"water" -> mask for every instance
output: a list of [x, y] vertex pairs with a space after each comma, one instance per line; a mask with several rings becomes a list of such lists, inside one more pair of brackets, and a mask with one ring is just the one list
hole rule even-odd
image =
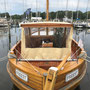
[[[15, 90], [15, 87], [14, 87], [8, 74], [6, 69], [6, 65], [8, 60], [7, 57], [4, 61], [0, 62], [0, 90], [12, 90], [14, 88]], [[9, 32], [7, 28], [0, 28], [0, 58], [7, 56], [9, 49]], [[21, 29], [20, 28], [16, 28], [15, 30], [15, 28], [11, 28], [10, 30], [11, 36], [11, 48], [15, 43], [16, 45], [16, 42], [20, 40], [21, 34], [20, 36]]]
[[[3, 60], [5, 61], [0, 62], [0, 90], [17, 90], [17, 88], [13, 85], [9, 76], [6, 69], [6, 66], [8, 59]], [[9, 32], [7, 28], [0, 28], [0, 58], [6, 56], [9, 50], [9, 36], [8, 38]], [[90, 50], [89, 45], [90, 47], [90, 41], [89, 43], [90, 39], [90, 32], [88, 32], [88, 29], [83, 29], [83, 31], [80, 31], [80, 29], [78, 30], [74, 30], [74, 34], [73, 38], [75, 38], [77, 42], [79, 39], [83, 39], [82, 40], [84, 44], [85, 49], [88, 55], [89, 57], [90, 55]], [[76, 90], [87, 90], [85, 89], [90, 90], [90, 69], [89, 71], [90, 67], [90, 63], [88, 63], [87, 72], [84, 78], [81, 82], [80, 85]], [[20, 34], [21, 30], [20, 28], [12, 28], [10, 29], [11, 37], [11, 48], [15, 43], [16, 45], [16, 42], [20, 40], [21, 36]]]

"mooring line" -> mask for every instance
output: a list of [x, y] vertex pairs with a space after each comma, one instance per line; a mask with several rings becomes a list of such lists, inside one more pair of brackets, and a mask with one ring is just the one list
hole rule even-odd
[[86, 61], [89, 63], [90, 63], [90, 60], [84, 59]]
[[3, 56], [5, 57], [0, 58], [0, 62], [1, 62], [5, 60], [7, 60], [5, 59], [9, 57], [7, 56]]

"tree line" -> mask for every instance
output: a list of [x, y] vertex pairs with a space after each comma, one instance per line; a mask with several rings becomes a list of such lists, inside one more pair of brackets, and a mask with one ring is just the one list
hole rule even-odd
[[[51, 12], [49, 13], [49, 17], [52, 21], [52, 19], [56, 19], [56, 14], [57, 16], [57, 18], [61, 20], [65, 17], [65, 15], [66, 11], [59, 11], [55, 12]], [[7, 12], [8, 13], [0, 13], [0, 17], [5, 17], [6, 14], [8, 20], [9, 19], [11, 18], [14, 19], [21, 19], [19, 20], [25, 19], [26, 15], [26, 12], [23, 13], [25, 14], [19, 15], [17, 14], [9, 16], [11, 15]], [[78, 18], [81, 20], [86, 20], [87, 18], [87, 12], [88, 14], [88, 19], [90, 19], [90, 11], [86, 12], [78, 11]], [[76, 20], [77, 18], [77, 11], [68, 11], [67, 16], [69, 18], [71, 18], [73, 15], [73, 19]], [[41, 16], [44, 20], [46, 17], [46, 13], [44, 12], [37, 12], [40, 14], [40, 18]], [[34, 18], [36, 16], [36, 12], [32, 12], [32, 15], [31, 12], [28, 16], [29, 20], [31, 18], [31, 14]]]

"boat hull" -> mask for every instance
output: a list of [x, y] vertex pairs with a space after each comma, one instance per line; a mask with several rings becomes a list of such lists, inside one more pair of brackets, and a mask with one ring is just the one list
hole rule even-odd
[[[9, 61], [7, 65], [7, 70], [13, 82], [19, 89], [24, 90], [22, 89], [27, 90], [31, 88], [37, 90], [44, 90], [45, 82], [46, 78], [44, 74], [49, 72], [47, 71], [49, 70], [43, 69], [46, 68], [49, 64], [50, 63], [46, 61], [44, 64], [46, 66], [42, 68], [43, 67], [35, 66], [35, 63], [38, 63], [35, 61], [34, 60], [32, 64], [32, 62], [22, 61], [17, 61], [17, 59], [13, 58], [10, 59], [9, 57]], [[57, 76], [55, 85], [54, 90], [58, 90], [61, 89], [59, 90], [69, 89], [73, 88], [73, 89], [77, 87], [84, 76], [86, 71], [86, 65], [87, 67], [85, 60], [83, 59], [78, 59], [78, 61], [67, 61], [64, 65], [63, 67], [65, 67], [57, 73]], [[27, 82], [16, 75], [16, 71], [17, 69], [22, 72], [26, 74], [27, 74], [28, 78], [28, 81]], [[75, 76], [75, 77], [68, 81], [66, 81], [66, 76], [71, 73], [75, 71], [78, 70], [78, 72], [79, 70], [78, 75]], [[72, 54], [76, 52], [74, 51], [77, 51], [79, 47], [78, 47], [77, 43], [73, 40], [72, 45]], [[20, 52], [21, 52], [20, 48], [21, 49], [20, 45], [21, 47], [21, 42], [17, 43], [12, 49], [13, 52], [14, 50], [14, 54], [16, 54], [15, 49], [19, 51]], [[18, 57], [20, 57], [20, 54], [17, 54]], [[80, 50], [78, 54], [81, 52]], [[75, 58], [78, 56], [73, 57]], [[63, 61], [58, 62], [60, 63]], [[55, 62], [57, 62], [56, 60]], [[52, 64], [52, 61], [51, 62]]]
[[[28, 90], [35, 89], [39, 90], [43, 90], [45, 82], [44, 84], [45, 80], [46, 79], [41, 76], [39, 74], [39, 77], [37, 73], [36, 76], [37, 74], [36, 78], [33, 72], [29, 73], [30, 71], [27, 73], [25, 69], [23, 69], [20, 67], [17, 66], [19, 65], [14, 63], [15, 59], [10, 59], [8, 63], [7, 64], [7, 70], [11, 78], [13, 83], [20, 89], [23, 90], [21, 89]], [[81, 63], [79, 63], [78, 67], [74, 67], [68, 71], [69, 70], [65, 71], [64, 70], [60, 72], [59, 73], [57, 77], [58, 80], [56, 80], [55, 89], [56, 90], [60, 89], [61, 90], [68, 89], [72, 89], [73, 87], [73, 89], [77, 87], [84, 76], [86, 71], [86, 67], [87, 65], [85, 64], [87, 63], [81, 60]], [[35, 83], [29, 82], [27, 83], [22, 80], [15, 75], [15, 69], [18, 69], [27, 74], [29, 75], [27, 76], [30, 76], [29, 81], [31, 77], [31, 79], [34, 79], [30, 81], [32, 81]], [[75, 69], [79, 69], [80, 73], [79, 71], [79, 75], [70, 81], [66, 83], [64, 80], [65, 80], [65, 76], [70, 72], [74, 70], [77, 70]], [[31, 75], [29, 74], [33, 73], [33, 75]], [[40, 81], [37, 80], [41, 79], [40, 80]], [[75, 62], [77, 63], [76, 60]], [[64, 83], [61, 83], [62, 82]]]

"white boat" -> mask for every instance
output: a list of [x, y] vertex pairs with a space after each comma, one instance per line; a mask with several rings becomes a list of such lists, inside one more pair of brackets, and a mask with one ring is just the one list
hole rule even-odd
[[7, 27], [8, 25], [7, 19], [3, 18], [0, 18], [0, 27]]

